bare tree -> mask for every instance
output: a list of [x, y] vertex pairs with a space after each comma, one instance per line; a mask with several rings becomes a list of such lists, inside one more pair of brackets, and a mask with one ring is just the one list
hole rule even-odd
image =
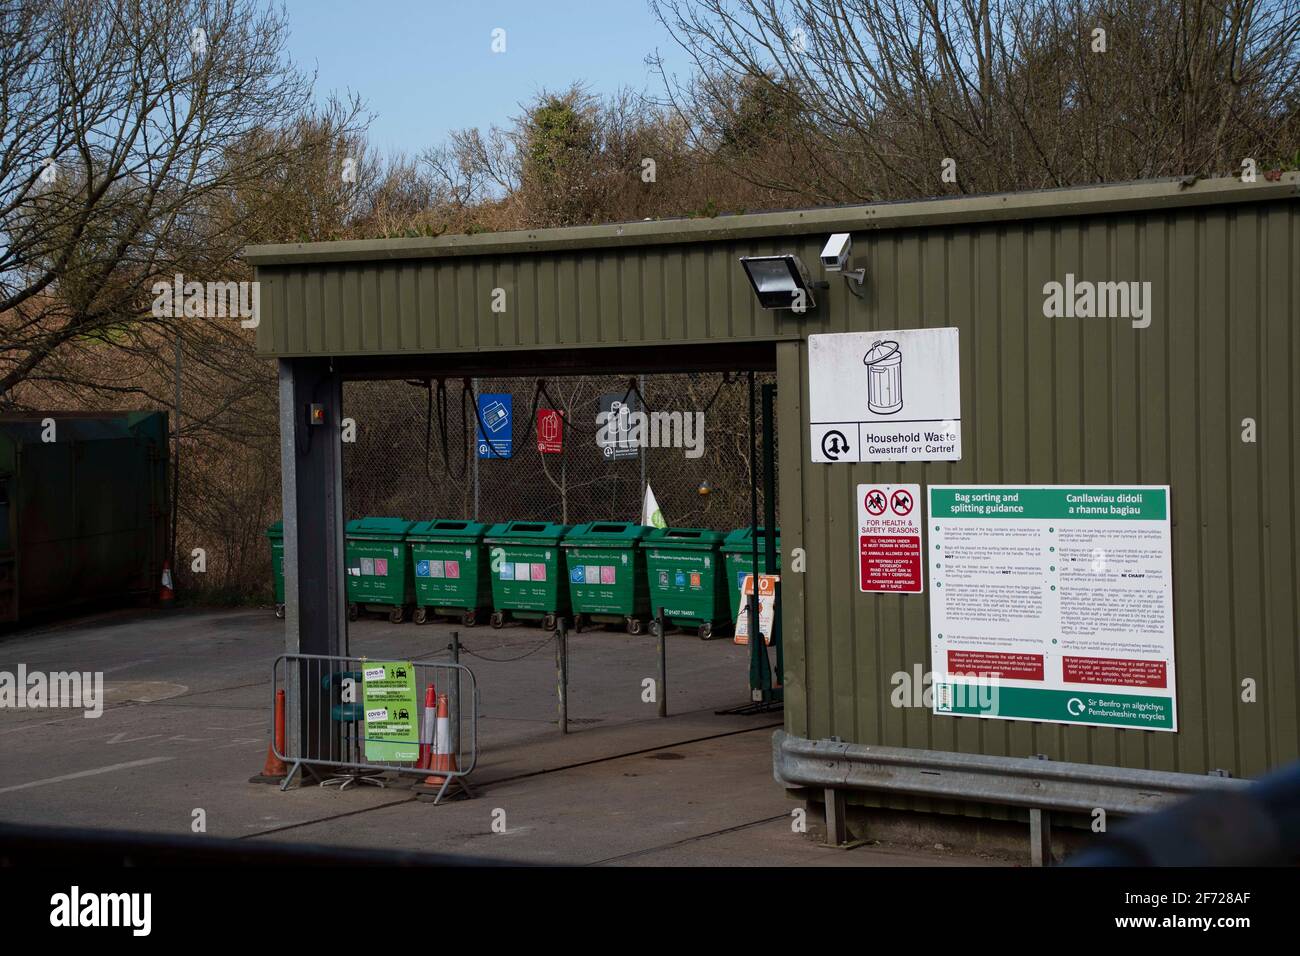
[[694, 73], [684, 81], [662, 72], [668, 101], [691, 125], [694, 144], [755, 184], [824, 202], [1031, 188], [1169, 175], [1205, 175], [1237, 170], [1246, 156], [1265, 162], [1291, 155], [1297, 144], [1297, 81], [1300, 77], [1300, 0], [769, 0], [651, 0], [656, 14], [692, 58]]
[[[297, 154], [275, 131], [303, 112], [310, 96], [310, 79], [294, 70], [284, 58], [285, 25], [281, 16], [249, 0], [0, 0], [0, 323], [0, 397], [28, 379], [55, 381], [87, 366], [67, 357], [80, 350], [94, 349], [100, 363], [117, 350], [154, 351], [170, 319], [150, 314], [152, 280], [179, 272], [227, 269], [248, 231], [236, 217], [215, 230], [209, 214], [222, 196], [271, 187], [277, 177], [291, 176]], [[82, 378], [70, 384], [113, 390], [112, 375], [97, 380]]]

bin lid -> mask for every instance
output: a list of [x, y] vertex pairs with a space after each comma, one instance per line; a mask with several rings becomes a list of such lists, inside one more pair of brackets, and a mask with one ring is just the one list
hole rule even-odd
[[415, 523], [407, 534], [408, 540], [439, 542], [443, 541], [460, 542], [470, 541], [479, 542], [490, 527], [485, 523], [464, 520], [436, 519]]
[[718, 548], [724, 539], [723, 532], [708, 529], [667, 527], [651, 529], [644, 537], [644, 546], [664, 549], [695, 550], [713, 550]]
[[346, 528], [346, 535], [355, 538], [392, 539], [402, 540], [414, 523], [405, 519], [392, 517], [377, 517], [370, 516], [360, 519], [354, 519], [348, 522]]
[[[743, 552], [752, 553], [753, 545], [754, 529], [747, 526], [733, 530], [727, 535], [721, 548], [722, 552], [733, 553]], [[761, 527], [757, 529], [757, 536], [760, 542], [760, 552], [762, 552], [766, 537], [766, 529]], [[779, 551], [780, 533], [779, 527], [776, 531], [776, 540]]]
[[544, 544], [556, 545], [564, 537], [572, 526], [544, 521], [522, 521], [516, 520], [493, 525], [487, 532], [485, 541], [496, 543], [519, 544]]
[[617, 546], [634, 547], [650, 528], [636, 523], [628, 522], [607, 522], [586, 523], [575, 526], [564, 539], [563, 546]]
[[283, 539], [283, 520], [278, 520], [268, 527], [265, 533], [268, 538], [275, 539]]

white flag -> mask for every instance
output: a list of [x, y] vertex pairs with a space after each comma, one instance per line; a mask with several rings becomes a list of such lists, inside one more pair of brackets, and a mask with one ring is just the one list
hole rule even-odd
[[666, 522], [659, 507], [651, 488], [647, 482], [644, 496], [641, 522], [643, 526], [661, 528], [666, 527]]

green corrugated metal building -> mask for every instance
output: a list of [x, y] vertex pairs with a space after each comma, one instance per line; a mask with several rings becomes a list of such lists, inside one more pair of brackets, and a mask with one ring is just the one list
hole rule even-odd
[[[1300, 480], [1296, 452], [1300, 439], [1300, 173], [1274, 181], [1164, 181], [1016, 194], [472, 236], [252, 247], [246, 252], [262, 284], [259, 350], [280, 361], [284, 401], [331, 394], [339, 377], [775, 368], [778, 382], [779, 494], [784, 553], [805, 549], [806, 572], [784, 575], [785, 729], [790, 738], [838, 738], [846, 744], [1051, 760], [1157, 771], [1252, 776], [1300, 755]], [[1167, 733], [948, 717], [890, 705], [890, 675], [929, 661], [929, 596], [859, 594], [854, 567], [855, 486], [868, 481], [921, 484], [1169, 484], [1171, 501], [1179, 731]], [[955, 326], [959, 330], [963, 455], [958, 462], [815, 464], [810, 459], [807, 337], [814, 333]], [[836, 281], [805, 314], [759, 309], [737, 258], [794, 252], [814, 270], [828, 233], [851, 232], [855, 264], [867, 270], [862, 299]], [[1148, 329], [1115, 320], [1044, 318], [1042, 287], [1070, 273], [1096, 281], [1150, 280], [1155, 310]], [[313, 486], [329, 479], [335, 464], [297, 459], [288, 439], [305, 427], [295, 413], [286, 436], [286, 515], [295, 501], [316, 507]], [[290, 619], [290, 648], [298, 649], [303, 621]], [[1257, 442], [1241, 440], [1246, 418], [1256, 422]], [[1255, 682], [1257, 701], [1243, 702], [1243, 681]], [[505, 312], [492, 311], [494, 290], [505, 290]], [[332, 576], [328, 561], [308, 573]]]

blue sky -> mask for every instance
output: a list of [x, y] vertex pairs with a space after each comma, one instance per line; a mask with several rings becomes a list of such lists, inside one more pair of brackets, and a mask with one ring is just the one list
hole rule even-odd
[[[559, 90], [576, 80], [585, 81], [593, 93], [608, 94], [622, 87], [658, 92], [659, 84], [644, 58], [657, 49], [678, 73], [689, 72], [687, 60], [650, 11], [646, 0], [485, 0], [284, 0], [290, 26], [289, 53], [301, 68], [318, 71], [317, 96], [322, 99], [332, 91], [360, 93], [375, 116], [370, 139], [383, 154], [398, 150], [414, 153], [444, 141], [448, 131], [463, 127], [501, 125], [518, 112], [518, 105], [542, 89]], [[505, 29], [506, 52], [491, 52], [493, 29]]]

